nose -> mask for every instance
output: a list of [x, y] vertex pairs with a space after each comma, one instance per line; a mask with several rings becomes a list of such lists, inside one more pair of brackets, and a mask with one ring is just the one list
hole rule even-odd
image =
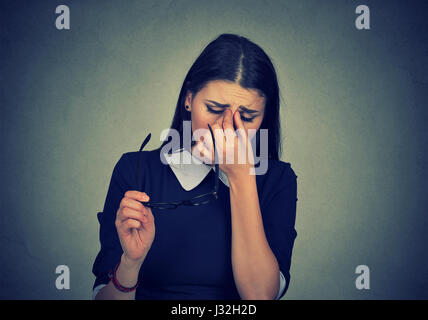
[[[231, 107], [227, 108], [227, 110], [231, 110], [227, 112], [230, 112], [231, 111], [231, 115], [233, 128], [235, 131], [236, 129], [235, 123], [233, 119], [235, 112], [238, 108], [239, 107]], [[221, 118], [221, 124], [224, 120], [224, 119], [226, 116], [226, 110], [222, 113]]]

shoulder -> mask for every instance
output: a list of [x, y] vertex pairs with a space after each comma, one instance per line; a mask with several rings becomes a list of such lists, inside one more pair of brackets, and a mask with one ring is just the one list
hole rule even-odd
[[277, 218], [287, 218], [295, 216], [295, 209], [297, 198], [297, 176], [291, 165], [291, 163], [279, 160], [273, 160], [269, 159], [269, 167], [264, 177], [260, 177], [261, 184], [258, 190], [262, 212], [264, 217]]
[[267, 169], [264, 173], [260, 170], [258, 174], [256, 170], [258, 188], [260, 197], [262, 201], [269, 199], [275, 195], [281, 192], [297, 192], [297, 176], [294, 170], [289, 162], [278, 160], [269, 159], [267, 165]]
[[120, 175], [132, 180], [135, 179], [135, 174], [141, 172], [137, 170], [145, 170], [149, 168], [153, 168], [158, 163], [160, 163], [159, 158], [159, 154], [156, 149], [151, 151], [137, 151], [127, 152], [123, 153], [119, 159], [116, 163], [114, 169], [114, 175]]
[[119, 161], [119, 162], [126, 163], [128, 166], [135, 167], [139, 164], [146, 164], [150, 163], [150, 164], [159, 162], [159, 152], [156, 148], [155, 150], [146, 151], [135, 151], [123, 153]]
[[122, 185], [134, 190], [140, 190], [143, 177], [147, 175], [160, 173], [161, 167], [161, 163], [159, 160], [159, 152], [156, 150], [146, 151], [132, 151], [123, 153], [120, 158], [116, 163], [113, 172], [113, 176], [116, 181], [120, 181]]
[[280, 160], [274, 160], [270, 159], [269, 161], [268, 174], [268, 180], [275, 183], [282, 182], [279, 184], [283, 184], [285, 182], [289, 182], [296, 181], [297, 177], [297, 176], [291, 165], [291, 163]]
[[275, 160], [269, 159], [267, 172], [262, 176], [258, 178], [260, 181], [260, 187], [262, 191], [262, 196], [265, 198], [270, 198], [275, 195], [279, 193], [288, 192], [297, 192], [297, 175], [292, 167], [291, 163], [279, 160]]
[[126, 158], [128, 162], [129, 161], [136, 161], [139, 159], [145, 159], [150, 160], [159, 155], [159, 150], [155, 149], [153, 150], [147, 151], [149, 150], [139, 151], [134, 151], [123, 153], [122, 157]]

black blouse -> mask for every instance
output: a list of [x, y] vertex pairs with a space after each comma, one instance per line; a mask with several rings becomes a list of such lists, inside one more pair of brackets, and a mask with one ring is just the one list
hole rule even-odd
[[[201, 206], [181, 206], [173, 210], [164, 210], [152, 209], [156, 228], [154, 240], [139, 272], [140, 284], [136, 292], [136, 299], [198, 299], [202, 300], [215, 299], [241, 299], [234, 282], [231, 260], [231, 213], [229, 188], [220, 182], [217, 200]], [[123, 252], [119, 240], [115, 225], [116, 212], [125, 192], [129, 190], [145, 191], [153, 202], [178, 201], [212, 191], [213, 169], [198, 186], [189, 191], [183, 189], [169, 165], [162, 163], [160, 149], [150, 151], [132, 152], [124, 153], [114, 167], [103, 211], [98, 213], [101, 248], [94, 262], [92, 271], [96, 278], [93, 288], [109, 282], [108, 273], [119, 262]], [[297, 178], [289, 162], [268, 159], [268, 171], [263, 175], [255, 175], [264, 229], [270, 247], [278, 261], [279, 268], [286, 280], [286, 286], [280, 298], [284, 295], [288, 288], [290, 280], [290, 270], [292, 250], [297, 233], [295, 227], [297, 192]], [[137, 181], [137, 163], [140, 167], [141, 181]]]

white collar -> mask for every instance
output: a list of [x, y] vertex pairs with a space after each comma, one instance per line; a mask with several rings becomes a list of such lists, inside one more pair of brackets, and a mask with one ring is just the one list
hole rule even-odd
[[[165, 151], [164, 156], [170, 167], [174, 173], [183, 188], [187, 191], [191, 190], [200, 184], [212, 169], [215, 171], [215, 167], [208, 165], [204, 163], [199, 159], [193, 155], [187, 150], [185, 148], [181, 148], [169, 154]], [[219, 179], [229, 188], [229, 184], [227, 176], [221, 169], [219, 175]]]

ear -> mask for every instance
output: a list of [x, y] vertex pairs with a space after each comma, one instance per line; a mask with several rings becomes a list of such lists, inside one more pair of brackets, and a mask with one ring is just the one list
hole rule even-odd
[[189, 90], [186, 93], [185, 104], [186, 105], [184, 106], [189, 105], [190, 107], [192, 99], [192, 94]]

